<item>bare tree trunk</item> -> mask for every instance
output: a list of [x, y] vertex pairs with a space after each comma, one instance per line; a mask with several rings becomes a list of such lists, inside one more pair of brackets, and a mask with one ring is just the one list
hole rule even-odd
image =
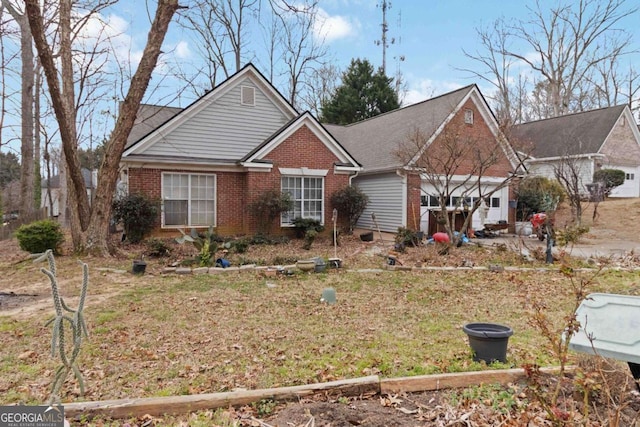
[[116, 184], [119, 164], [127, 138], [133, 126], [137, 111], [161, 52], [161, 46], [173, 15], [179, 7], [178, 0], [159, 0], [155, 17], [148, 35], [148, 40], [138, 67], [122, 105], [113, 131], [106, 145], [104, 157], [100, 170], [94, 203], [90, 208], [77, 153], [76, 108], [74, 103], [72, 50], [71, 49], [71, 0], [61, 0], [58, 25], [60, 29], [60, 53], [59, 58], [62, 68], [62, 89], [58, 80], [57, 69], [51, 47], [48, 43], [44, 29], [43, 17], [38, 0], [25, 0], [27, 14], [42, 66], [46, 76], [53, 107], [59, 127], [65, 162], [69, 175], [69, 206], [70, 220], [74, 249], [83, 252], [88, 251], [101, 255], [108, 255], [108, 226], [112, 200]]
[[103, 161], [98, 174], [98, 184], [92, 206], [92, 214], [86, 232], [86, 248], [92, 252], [105, 254], [109, 252], [108, 243], [108, 229], [112, 202], [116, 187], [120, 160], [129, 134], [134, 124], [136, 115], [161, 51], [161, 47], [173, 15], [179, 7], [177, 0], [160, 0], [156, 13], [140, 63], [132, 79], [131, 85], [122, 105], [113, 131], [109, 140], [106, 144]]
[[21, 62], [21, 150], [20, 207], [21, 215], [29, 215], [34, 209], [34, 125], [33, 116], [34, 94], [34, 60], [31, 30], [25, 13], [21, 13], [8, 1], [2, 0], [2, 4], [16, 21], [20, 30]]

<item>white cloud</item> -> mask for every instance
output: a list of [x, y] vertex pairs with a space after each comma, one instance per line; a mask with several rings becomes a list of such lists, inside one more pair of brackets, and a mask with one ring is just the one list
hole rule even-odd
[[329, 43], [335, 40], [346, 38], [356, 33], [356, 28], [359, 27], [357, 20], [352, 20], [344, 16], [336, 15], [331, 16], [324, 9], [318, 9], [316, 24], [314, 27], [314, 32], [317, 38], [323, 38]]
[[191, 55], [191, 51], [190, 51], [188, 43], [185, 41], [179, 41], [175, 47], [175, 56], [180, 59], [184, 59], [190, 57]]
[[416, 81], [411, 81], [408, 78], [408, 88], [403, 97], [403, 106], [406, 106], [420, 102], [451, 91], [461, 88], [463, 86], [458, 83], [450, 81], [436, 81], [429, 79], [419, 79]]

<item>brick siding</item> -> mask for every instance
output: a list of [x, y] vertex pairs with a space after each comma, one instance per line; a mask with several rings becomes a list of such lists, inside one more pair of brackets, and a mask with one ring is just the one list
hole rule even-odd
[[[308, 127], [303, 126], [264, 157], [273, 162], [273, 168], [270, 173], [260, 172], [224, 172], [173, 170], [167, 171], [172, 173], [209, 174], [216, 174], [216, 205], [217, 233], [223, 235], [254, 234], [258, 229], [258, 219], [248, 208], [251, 202], [266, 190], [273, 189], [280, 191], [281, 185], [281, 177], [278, 168], [294, 168], [325, 169], [329, 171], [324, 181], [325, 223], [330, 224], [333, 208], [330, 203], [331, 193], [349, 184], [349, 174], [334, 174], [334, 163], [339, 160], [331, 152], [314, 134]], [[162, 195], [161, 182], [162, 168], [128, 168], [129, 194], [142, 193], [152, 198], [160, 200]], [[161, 229], [160, 213], [157, 220], [156, 235], [173, 235], [177, 232], [172, 229]], [[271, 232], [289, 233], [289, 228], [279, 228], [279, 217], [271, 228]]]

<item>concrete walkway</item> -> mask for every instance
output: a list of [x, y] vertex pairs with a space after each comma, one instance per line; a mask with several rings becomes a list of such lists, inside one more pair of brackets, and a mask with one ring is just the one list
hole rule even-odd
[[[628, 240], [611, 240], [582, 238], [578, 244], [571, 244], [564, 247], [555, 246], [553, 249], [554, 254], [564, 251], [570, 255], [575, 257], [587, 259], [591, 258], [595, 259], [603, 257], [610, 258], [621, 258], [633, 255], [640, 256], [640, 242]], [[520, 251], [526, 255], [535, 248], [540, 248], [546, 251], [546, 241], [541, 242], [536, 238], [531, 238], [527, 236], [520, 236], [509, 234], [503, 234], [498, 237], [483, 239], [472, 239], [473, 243], [483, 246], [491, 246], [499, 244], [505, 244], [509, 249]]]

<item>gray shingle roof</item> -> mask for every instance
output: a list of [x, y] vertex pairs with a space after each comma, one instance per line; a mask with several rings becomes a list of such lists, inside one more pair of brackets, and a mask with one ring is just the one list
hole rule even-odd
[[130, 147], [136, 142], [182, 111], [182, 108], [171, 107], [146, 104], [141, 104], [139, 108], [135, 122], [127, 141], [125, 149]]
[[624, 110], [624, 105], [599, 109], [531, 122], [515, 126], [511, 129], [510, 138], [512, 142], [532, 143], [532, 156], [536, 158], [561, 157], [568, 155], [593, 154], [598, 153], [616, 122]]
[[410, 132], [419, 129], [423, 135], [431, 136], [464, 98], [476, 85], [471, 85], [434, 98], [389, 112], [346, 126], [324, 124], [325, 128], [357, 159], [367, 172], [397, 168], [405, 165], [394, 153], [406, 141]]

